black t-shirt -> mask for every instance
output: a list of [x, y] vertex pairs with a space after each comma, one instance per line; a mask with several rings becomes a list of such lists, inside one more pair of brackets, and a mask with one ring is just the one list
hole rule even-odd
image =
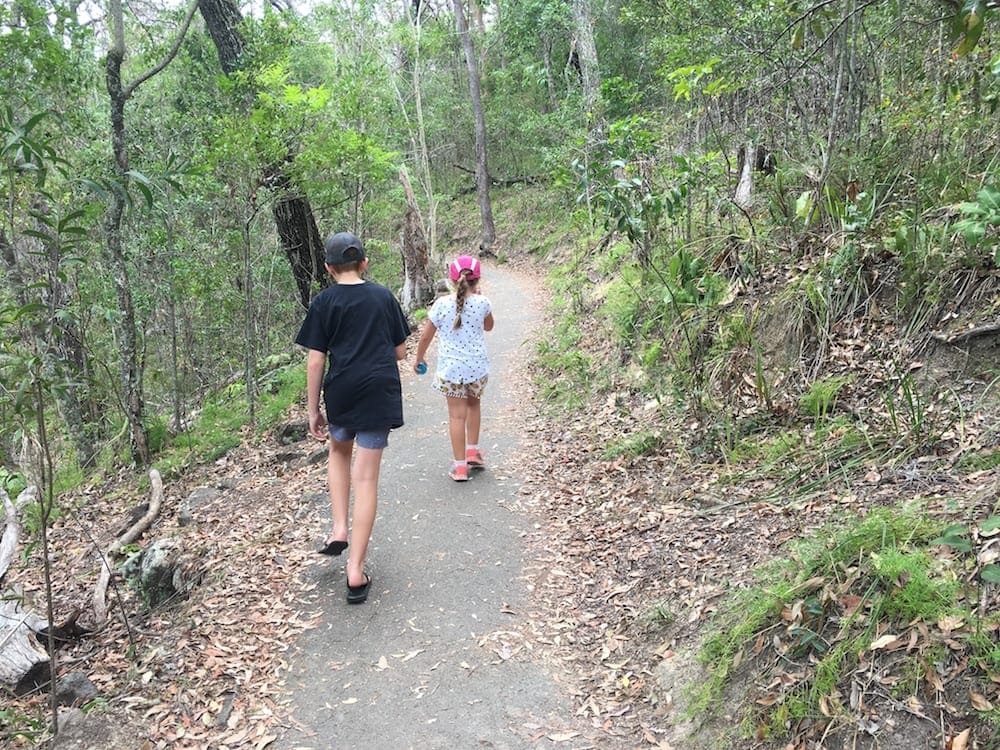
[[372, 282], [334, 285], [322, 291], [313, 299], [295, 341], [302, 347], [327, 353], [328, 367], [323, 383], [323, 391], [328, 423], [352, 430], [395, 428], [403, 424], [401, 385], [395, 350], [411, 332], [398, 301], [388, 288]]

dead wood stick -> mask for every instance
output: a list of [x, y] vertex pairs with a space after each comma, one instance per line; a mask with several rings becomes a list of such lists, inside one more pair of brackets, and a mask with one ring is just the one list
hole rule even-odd
[[16, 504], [12, 502], [4, 489], [0, 487], [0, 498], [2, 498], [6, 517], [3, 534], [0, 538], [0, 580], [2, 580], [14, 556], [19, 538], [20, 532], [20, 526], [18, 522], [18, 509], [34, 498], [35, 487], [28, 487], [18, 497]]
[[1000, 323], [995, 323], [977, 327], [956, 333], [948, 334], [940, 334], [936, 333], [932, 334], [932, 338], [943, 343], [953, 344], [976, 337], [1000, 331]]
[[118, 538], [103, 555], [98, 580], [92, 597], [95, 627], [100, 627], [106, 622], [107, 616], [106, 593], [110, 582], [112, 561], [119, 556], [122, 548], [139, 538], [151, 525], [158, 515], [161, 507], [164, 493], [162, 478], [157, 470], [153, 469], [149, 472], [151, 483], [151, 495], [148, 511]]

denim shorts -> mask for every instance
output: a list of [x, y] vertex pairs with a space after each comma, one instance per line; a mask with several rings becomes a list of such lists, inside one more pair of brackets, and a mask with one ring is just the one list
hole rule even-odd
[[388, 444], [389, 427], [363, 430], [355, 430], [330, 424], [329, 433], [332, 439], [338, 442], [346, 442], [355, 441], [358, 447], [369, 449], [384, 449]]

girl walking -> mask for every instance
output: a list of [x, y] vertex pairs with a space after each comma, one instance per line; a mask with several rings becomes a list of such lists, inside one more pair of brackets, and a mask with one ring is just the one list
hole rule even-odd
[[413, 367], [414, 372], [420, 372], [420, 365], [426, 366], [424, 356], [436, 333], [440, 331], [437, 371], [434, 384], [446, 397], [449, 416], [449, 434], [454, 459], [448, 475], [455, 481], [468, 481], [470, 468], [485, 468], [485, 462], [479, 446], [481, 419], [481, 400], [489, 376], [489, 363], [484, 333], [493, 330], [494, 324], [491, 302], [480, 292], [481, 266], [479, 259], [463, 254], [449, 264], [449, 275], [455, 291], [436, 300], [430, 311], [419, 340]]

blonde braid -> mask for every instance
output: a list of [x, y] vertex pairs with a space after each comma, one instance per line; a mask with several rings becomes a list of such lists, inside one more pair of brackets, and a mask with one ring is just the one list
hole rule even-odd
[[469, 270], [463, 270], [460, 276], [456, 293], [456, 316], [453, 330], [457, 330], [461, 327], [462, 321], [461, 315], [463, 311], [466, 297], [472, 285], [469, 279]]

